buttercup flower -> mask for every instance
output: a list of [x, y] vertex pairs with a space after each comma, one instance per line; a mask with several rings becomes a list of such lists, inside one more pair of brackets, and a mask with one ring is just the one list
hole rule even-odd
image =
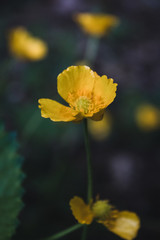
[[70, 200], [70, 205], [72, 212], [73, 215], [79, 223], [84, 224], [91, 224], [94, 219], [99, 223], [103, 224], [106, 228], [117, 235], [126, 240], [131, 240], [135, 238], [140, 227], [140, 220], [138, 216], [135, 213], [127, 211], [120, 211], [116, 210], [109, 204], [108, 200], [98, 200], [95, 202], [91, 201], [89, 202], [91, 203], [87, 204], [79, 197], [76, 196]]
[[90, 133], [94, 139], [100, 141], [106, 139], [109, 135], [111, 131], [112, 125], [112, 120], [111, 116], [109, 112], [105, 112], [102, 120], [100, 121], [95, 121], [89, 120], [88, 123], [88, 129]]
[[113, 28], [119, 24], [119, 18], [113, 15], [107, 14], [103, 14], [85, 13], [79, 13], [74, 16], [75, 21], [81, 26], [82, 30], [88, 34], [93, 35], [99, 37], [104, 36], [102, 35], [106, 34]]
[[69, 108], [53, 100], [43, 98], [38, 101], [40, 105], [38, 106], [41, 110], [41, 116], [45, 118], [49, 118], [53, 121], [62, 121], [66, 122], [71, 121], [80, 121], [84, 118], [90, 118], [96, 121], [101, 120], [103, 116], [105, 108], [112, 103], [116, 95], [117, 84], [113, 83], [113, 79], [109, 78], [105, 75], [101, 77], [95, 72], [90, 69], [89, 67], [85, 66], [71, 66], [58, 75], [58, 92], [63, 99], [69, 104]]
[[136, 109], [135, 118], [136, 121], [138, 126], [143, 130], [147, 131], [156, 129], [156, 128], [160, 127], [160, 112], [156, 107], [149, 104], [142, 104]]
[[26, 59], [34, 61], [42, 59], [46, 56], [48, 50], [47, 46], [44, 41], [43, 41], [38, 38], [33, 37], [26, 29], [22, 27], [17, 27], [19, 28], [12, 29], [9, 34], [9, 49], [12, 54], [16, 57], [22, 59]]

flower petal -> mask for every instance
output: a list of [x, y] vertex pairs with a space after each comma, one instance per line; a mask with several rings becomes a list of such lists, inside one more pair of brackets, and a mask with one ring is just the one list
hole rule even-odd
[[72, 66], [70, 67], [69, 67], [60, 74], [58, 76], [58, 92], [64, 100], [65, 99], [68, 103], [72, 104], [72, 101], [69, 96], [70, 94], [72, 95], [74, 94], [78, 96], [86, 96], [87, 93], [91, 94], [92, 92], [95, 80], [95, 75], [93, 71], [87, 66]]
[[[116, 234], [122, 238], [127, 240], [131, 240], [135, 238], [140, 227], [140, 220], [138, 216], [135, 213], [127, 211], [122, 211], [118, 213], [117, 217], [112, 224], [108, 223], [107, 222], [106, 226], [110, 231]], [[104, 225], [106, 224], [104, 223], [103, 223]]]
[[72, 213], [79, 223], [84, 224], [90, 224], [93, 220], [93, 214], [90, 208], [90, 205], [85, 204], [85, 202], [79, 197], [76, 196], [70, 200], [70, 204], [69, 202], [72, 212]]
[[113, 83], [113, 79], [109, 78], [109, 80], [106, 75], [104, 75], [101, 77], [97, 75], [95, 82], [95, 83], [93, 91], [94, 96], [93, 97], [95, 100], [97, 106], [99, 105], [101, 109], [103, 109], [107, 107], [108, 105], [112, 103], [116, 95], [117, 85], [117, 83]]
[[69, 107], [67, 107], [57, 102], [50, 99], [39, 99], [38, 101], [40, 105], [39, 106], [40, 110], [41, 108], [41, 116], [45, 118], [49, 118], [53, 121], [57, 121], [55, 122], [62, 121], [66, 122], [71, 121], [76, 121], [80, 120], [76, 118], [77, 112]]

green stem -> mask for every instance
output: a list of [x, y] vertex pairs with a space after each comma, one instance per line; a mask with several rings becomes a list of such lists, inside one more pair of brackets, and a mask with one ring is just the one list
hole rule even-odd
[[46, 240], [53, 240], [58, 239], [76, 230], [85, 225], [80, 224], [77, 224], [73, 226], [58, 233], [50, 237], [45, 239]]
[[91, 65], [95, 63], [94, 62], [96, 58], [98, 50], [99, 44], [99, 38], [97, 37], [92, 37], [92, 36], [88, 38], [88, 40], [86, 48], [85, 56], [85, 60], [87, 60]]
[[87, 234], [87, 225], [84, 225], [83, 229], [82, 234], [81, 240], [86, 240]]
[[85, 145], [87, 157], [87, 161], [88, 177], [88, 190], [87, 198], [88, 204], [92, 198], [92, 170], [91, 157], [89, 143], [88, 128], [87, 123], [87, 119], [84, 119], [84, 133]]

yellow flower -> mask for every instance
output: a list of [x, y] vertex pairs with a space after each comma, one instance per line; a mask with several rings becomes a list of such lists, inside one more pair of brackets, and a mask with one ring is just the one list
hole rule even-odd
[[42, 59], [46, 56], [48, 50], [47, 46], [44, 41], [41, 40], [32, 36], [26, 29], [22, 27], [17, 27], [19, 28], [12, 29], [9, 34], [9, 49], [12, 54], [16, 57], [20, 59], [26, 59], [34, 61]]
[[112, 122], [111, 121], [111, 116], [109, 112], [105, 112], [102, 120], [97, 122], [98, 121], [94, 121], [90, 120], [88, 122], [88, 129], [90, 133], [94, 139], [99, 141], [103, 140], [108, 137], [111, 131]]
[[112, 206], [109, 204], [108, 200], [97, 200], [94, 204], [92, 200], [89, 204], [87, 204], [79, 197], [76, 196], [70, 200], [70, 205], [72, 212], [72, 213], [78, 222], [82, 224], [91, 224], [94, 219], [99, 223], [103, 224], [109, 230], [122, 238], [126, 240], [131, 240], [135, 238], [140, 227], [140, 220], [138, 216], [135, 213], [127, 211], [122, 211], [114, 210]]
[[62, 121], [66, 122], [71, 121], [80, 121], [84, 118], [90, 118], [96, 121], [101, 120], [103, 116], [105, 108], [112, 103], [116, 95], [117, 84], [112, 82], [114, 80], [104, 75], [101, 77], [95, 72], [90, 69], [89, 67], [85, 66], [71, 66], [58, 75], [58, 92], [63, 99], [69, 104], [69, 108], [53, 100], [47, 99], [39, 99], [39, 108], [41, 108], [41, 116], [45, 118], [49, 118], [53, 121]]
[[103, 14], [85, 13], [79, 13], [74, 16], [75, 21], [81, 26], [82, 30], [88, 34], [99, 37], [103, 36], [104, 34], [108, 34], [109, 31], [113, 28], [119, 24], [119, 18], [113, 15], [107, 14]]
[[144, 104], [142, 105], [141, 105], [136, 109], [135, 118], [138, 126], [143, 130], [147, 131], [156, 129], [156, 128], [160, 127], [160, 111], [155, 107], [149, 104]]

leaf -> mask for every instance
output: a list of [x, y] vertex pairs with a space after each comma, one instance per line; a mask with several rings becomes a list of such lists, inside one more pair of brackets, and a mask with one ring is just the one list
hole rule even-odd
[[16, 226], [18, 225], [18, 221], [17, 217], [23, 205], [21, 198], [23, 193], [23, 189], [22, 188], [21, 183], [25, 175], [22, 173], [21, 166], [24, 159], [17, 153], [18, 147], [18, 143], [17, 143], [15, 134], [10, 134], [5, 132], [4, 128], [0, 123], [0, 240], [9, 240], [15, 232]]

